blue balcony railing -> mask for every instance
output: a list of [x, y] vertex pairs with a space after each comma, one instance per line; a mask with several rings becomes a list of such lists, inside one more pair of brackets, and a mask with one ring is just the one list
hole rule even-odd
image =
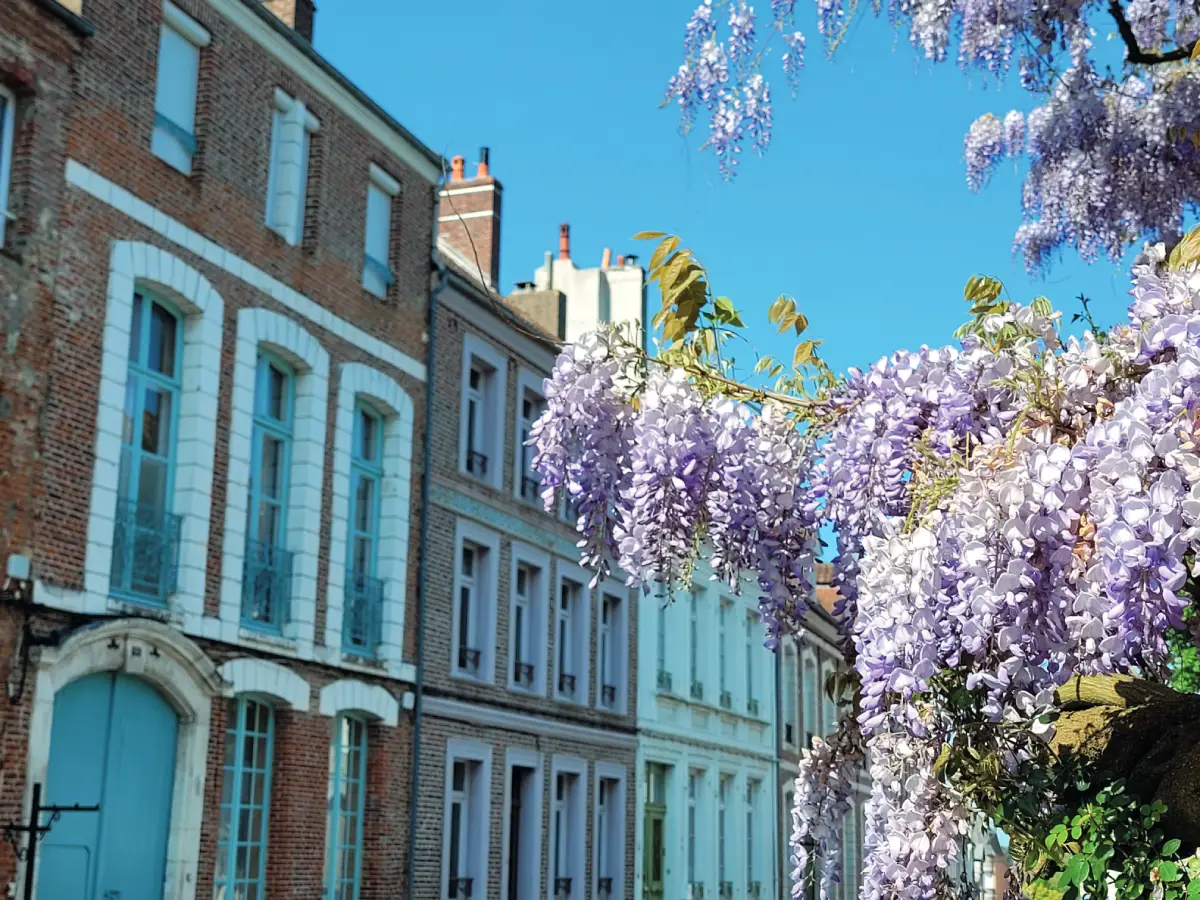
[[250, 541], [247, 545], [244, 572], [242, 618], [243, 624], [255, 628], [279, 632], [290, 616], [291, 589], [293, 553], [282, 548], [256, 541]]
[[138, 601], [166, 607], [168, 595], [176, 591], [181, 517], [150, 506], [140, 505], [131, 500], [123, 499], [117, 502], [114, 532], [111, 577], [111, 590], [115, 594]]
[[377, 654], [381, 640], [384, 585], [382, 580], [357, 572], [347, 572], [343, 633], [343, 651], [360, 656], [374, 658]]

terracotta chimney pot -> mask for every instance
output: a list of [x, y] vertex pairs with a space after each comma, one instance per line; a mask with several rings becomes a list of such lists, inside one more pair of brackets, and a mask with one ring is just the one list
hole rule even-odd
[[451, 161], [451, 182], [463, 181], [464, 176], [464, 168], [465, 162], [463, 156], [457, 154]]
[[569, 227], [569, 223], [563, 223], [560, 227], [559, 250], [559, 259], [564, 260], [570, 259], [570, 250]]
[[603, 252], [601, 266], [601, 270], [608, 270], [611, 264], [612, 254], [610, 248], [605, 248]]

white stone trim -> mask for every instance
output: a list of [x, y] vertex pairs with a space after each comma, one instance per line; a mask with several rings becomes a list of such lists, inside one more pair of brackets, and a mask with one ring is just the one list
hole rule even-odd
[[586, 743], [594, 746], [632, 749], [637, 746], [637, 739], [631, 728], [628, 732], [581, 725], [558, 718], [511, 711], [502, 708], [430, 696], [426, 696], [422, 702], [423, 712], [429, 715], [486, 728], [491, 727], [549, 738], [558, 738]]
[[381, 167], [374, 163], [370, 163], [369, 168], [369, 179], [373, 184], [389, 196], [394, 197], [400, 193], [401, 187], [399, 182]]
[[[464, 335], [460, 386], [459, 447], [459, 472], [465, 477], [480, 481], [498, 490], [501, 488], [505, 456], [505, 437], [507, 430], [507, 357], [486, 340], [469, 333]], [[489, 432], [484, 435], [484, 445], [489, 457], [489, 470], [486, 478], [479, 478], [467, 472], [467, 414], [469, 377], [472, 359], [479, 360], [492, 368], [483, 402], [483, 417]]]
[[[67, 161], [65, 177], [68, 183], [121, 212], [173, 243], [180, 245], [220, 269], [268, 295], [287, 308], [368, 354], [420, 381], [426, 380], [426, 368], [423, 362], [376, 338], [238, 256], [177, 221], [124, 189], [72, 159]], [[210, 0], [224, 4], [231, 0]], [[241, 0], [232, 0], [236, 7]]]
[[477, 193], [490, 192], [494, 192], [496, 188], [494, 181], [489, 183], [467, 187], [451, 188], [442, 189], [439, 193], [439, 196], [444, 197]]
[[571, 860], [572, 896], [586, 895], [588, 807], [588, 765], [586, 760], [578, 757], [556, 754], [552, 758], [547, 803], [549, 827], [548, 844], [549, 869], [546, 894], [547, 900], [555, 900], [553, 871], [555, 858], [554, 807], [556, 800], [556, 781], [559, 774], [571, 774], [575, 776], [573, 795], [570, 799], [571, 804], [567, 811], [570, 822], [568, 833], [571, 845], [569, 852]]
[[626, 766], [618, 763], [599, 760], [594, 763], [592, 816], [592, 843], [593, 847], [591, 896], [599, 897], [599, 842], [598, 838], [600, 785], [602, 780], [616, 781], [618, 785], [615, 801], [609, 811], [619, 817], [612, 826], [616, 840], [609, 840], [609, 850], [614, 859], [613, 883], [609, 897], [614, 898], [624, 898], [626, 894], [625, 848], [628, 835], [627, 811], [628, 795]]
[[[547, 684], [548, 652], [547, 637], [552, 610], [550, 604], [550, 555], [544, 551], [514, 540], [511, 543], [509, 583], [508, 628], [509, 635], [507, 685], [509, 690], [524, 694], [545, 696]], [[528, 689], [518, 685], [515, 680], [514, 659], [515, 642], [514, 631], [516, 596], [517, 569], [519, 562], [538, 568], [538, 583], [529, 598], [530, 610], [529, 632], [532, 656], [535, 666], [533, 687]]]
[[178, 33], [188, 41], [199, 48], [207, 47], [211, 42], [211, 35], [206, 29], [169, 0], [164, 0], [163, 7], [163, 23]]
[[520, 424], [524, 394], [528, 390], [544, 400], [544, 379], [525, 367], [519, 367], [517, 371], [515, 401], [513, 413], [514, 430], [512, 471], [513, 475], [513, 496], [519, 501], [541, 510], [543, 506], [540, 496], [536, 497], [531, 501], [524, 499], [521, 495], [522, 478], [526, 475], [521, 468], [521, 455]]
[[438, 221], [439, 223], [443, 222], [474, 219], [478, 218], [491, 217], [495, 215], [494, 210], [489, 210], [467, 211], [469, 212], [456, 213], [449, 215], [439, 216]]
[[[500, 537], [498, 533], [461, 517], [456, 523], [453, 557], [454, 573], [452, 600], [452, 614], [449, 669], [451, 677], [476, 682], [491, 684], [495, 683], [496, 653], [496, 627], [499, 579]], [[480, 655], [478, 674], [474, 675], [459, 670], [457, 645], [460, 625], [460, 604], [458, 598], [460, 594], [462, 573], [461, 556], [464, 542], [470, 542], [484, 548], [486, 552], [482, 578], [476, 577], [477, 588], [476, 606], [478, 618], [477, 633]]]
[[186, 618], [202, 616], [205, 589], [224, 305], [222, 298], [199, 272], [169, 252], [145, 243], [118, 241], [111, 245], [102, 355], [83, 593], [62, 594], [62, 607], [77, 612], [100, 614], [118, 611], [126, 606], [109, 598], [122, 429], [134, 292], [142, 286], [177, 305], [183, 314], [183, 352], [172, 512], [182, 517], [178, 592], [168, 601], [172, 611]]
[[357, 712], [364, 713], [388, 726], [396, 727], [399, 720], [399, 703], [393, 695], [380, 685], [371, 685], [356, 679], [342, 679], [326, 685], [319, 693], [319, 711], [322, 715], [335, 716], [343, 712]]
[[[591, 576], [580, 566], [560, 558], [556, 560], [556, 572], [550, 606], [552, 611], [551, 621], [553, 672], [551, 696], [559, 702], [577, 705], [588, 706], [590, 699], [591, 648], [592, 644], [591, 617], [593, 590], [590, 586]], [[580, 585], [579, 606], [572, 619], [575, 665], [577, 671], [572, 673], [576, 679], [574, 696], [569, 697], [559, 692], [558, 650], [558, 610], [561, 594], [561, 585], [564, 580], [569, 580]]]
[[[468, 805], [469, 822], [477, 827], [468, 827], [468, 835], [474, 838], [469, 851], [472, 858], [471, 866], [472, 878], [472, 896], [488, 897], [489, 852], [490, 844], [492, 747], [481, 742], [459, 739], [449, 739], [446, 745], [444, 774], [440, 897], [448, 897], [450, 830], [450, 810], [454, 761], [467, 760], [476, 763], [476, 772], [471, 784], [471, 795]], [[476, 811], [482, 814], [475, 819]]]
[[295, 367], [295, 400], [286, 528], [286, 549], [294, 553], [290, 620], [283, 627], [283, 637], [293, 643], [303, 655], [312, 653], [317, 593], [317, 568], [319, 553], [328, 397], [329, 355], [312, 336], [290, 318], [264, 309], [249, 308], [238, 311], [232, 396], [220, 604], [223, 638], [235, 644], [240, 636], [244, 562], [256, 371], [259, 347], [267, 348]]
[[263, 695], [299, 711], [308, 712], [311, 706], [311, 687], [305, 679], [288, 667], [259, 658], [243, 657], [230, 660], [221, 665], [219, 670], [222, 677], [232, 685], [234, 695], [245, 694]]
[[[200, 840], [213, 698], [231, 695], [213, 663], [194, 643], [169, 626], [146, 619], [120, 619], [77, 629], [59, 646], [38, 648], [35, 663], [33, 705], [30, 717], [23, 820], [28, 818], [33, 783], [45, 782], [49, 762], [54, 703], [57, 692], [77, 679], [98, 672], [122, 672], [142, 678], [156, 687], [180, 716], [163, 895], [164, 900], [194, 900], [200, 853]], [[19, 864], [17, 883], [23, 883], [25, 865]]]
[[509, 813], [512, 801], [513, 768], [517, 766], [533, 769], [531, 788], [532, 803], [522, 805], [522, 811], [529, 809], [528, 827], [531, 834], [524, 835], [519, 845], [523, 849], [534, 854], [532, 871], [527, 870], [517, 892], [520, 897], [536, 896], [540, 886], [543, 843], [542, 824], [544, 812], [544, 766], [542, 753], [522, 748], [508, 747], [505, 752], [504, 785], [502, 815], [502, 856], [500, 897], [509, 897], [509, 858], [511, 817]]
[[382, 471], [377, 576], [385, 582], [380, 657], [393, 677], [401, 677], [406, 598], [413, 446], [413, 405], [410, 397], [393, 379], [360, 363], [345, 363], [340, 368], [333, 457], [331, 534], [326, 598], [325, 651], [335, 665], [341, 661], [350, 491], [350, 477], [355, 406], [358, 397], [369, 401], [383, 416]]

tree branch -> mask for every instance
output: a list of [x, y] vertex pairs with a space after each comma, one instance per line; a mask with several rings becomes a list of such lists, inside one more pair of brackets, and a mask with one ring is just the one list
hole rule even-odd
[[1185, 47], [1179, 47], [1163, 53], [1142, 51], [1132, 28], [1118, 0], [1110, 0], [1109, 10], [1117, 25], [1118, 31], [1127, 48], [1127, 61], [1133, 64], [1147, 66], [1190, 59], [1195, 42]]

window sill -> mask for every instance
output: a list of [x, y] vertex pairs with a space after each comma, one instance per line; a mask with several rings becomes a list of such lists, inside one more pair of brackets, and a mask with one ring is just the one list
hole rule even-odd
[[489, 686], [494, 685], [494, 681], [488, 679], [482, 675], [468, 672], [453, 667], [450, 672], [450, 677], [457, 680], [469, 683]]
[[175, 612], [169, 605], [163, 606], [147, 601], [140, 601], [121, 594], [111, 594], [108, 600], [108, 611], [128, 616], [153, 619], [161, 622], [173, 624], [182, 623], [182, 615]]
[[239, 624], [239, 638], [244, 641], [269, 647], [282, 648], [290, 650], [295, 650], [296, 641], [279, 633], [249, 626], [243, 623]]
[[543, 697], [545, 694], [544, 688], [540, 688], [536, 685], [532, 686], [525, 686], [511, 681], [508, 686], [509, 691], [518, 695], [532, 697]]

